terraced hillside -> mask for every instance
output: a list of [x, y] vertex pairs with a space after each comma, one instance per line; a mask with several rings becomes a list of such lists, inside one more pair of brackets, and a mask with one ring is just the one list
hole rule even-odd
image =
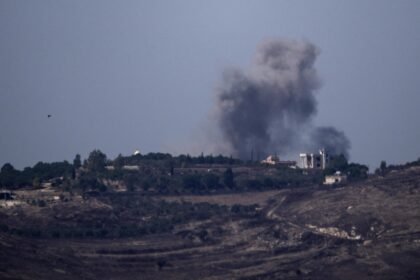
[[[41, 208], [24, 202], [19, 205], [0, 208], [2, 230], [0, 234], [0, 279], [356, 279], [419, 279], [420, 273], [420, 167], [412, 167], [390, 173], [383, 177], [373, 177], [360, 183], [339, 187], [323, 187], [319, 186], [270, 192], [262, 201], [263, 193], [255, 194], [255, 206], [249, 194], [243, 199], [243, 194], [200, 196], [195, 200], [193, 196], [173, 198], [155, 196], [151, 197], [117, 194], [83, 198], [77, 197], [52, 202]], [[85, 230], [74, 235], [72, 229], [82, 228]], [[171, 207], [176, 207], [178, 215], [170, 212]], [[157, 228], [155, 220], [160, 221]]]

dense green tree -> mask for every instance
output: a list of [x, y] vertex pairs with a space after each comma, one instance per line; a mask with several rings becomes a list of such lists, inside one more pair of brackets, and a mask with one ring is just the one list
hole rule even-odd
[[368, 176], [368, 172], [369, 168], [365, 165], [354, 163], [350, 163], [347, 168], [346, 171], [348, 175], [348, 178], [350, 181], [354, 181], [366, 179]]
[[113, 164], [115, 169], [118, 170], [122, 170], [122, 169], [125, 164], [124, 158], [120, 153], [115, 159]]
[[348, 162], [344, 155], [341, 154], [341, 155], [336, 156], [331, 158], [331, 159], [327, 167], [324, 172], [326, 174], [332, 174], [338, 171], [344, 172], [347, 168], [348, 166]]
[[183, 178], [183, 184], [185, 188], [193, 191], [194, 192], [200, 190], [202, 187], [201, 180], [201, 176], [197, 174], [192, 174], [184, 177]]
[[81, 167], [82, 163], [81, 161], [81, 157], [80, 154], [76, 154], [75, 159], [74, 157], [73, 164], [74, 168], [76, 168], [76, 169]]
[[208, 164], [212, 164], [214, 163], [214, 159], [213, 155], [208, 155], [206, 156], [204, 161], [206, 161], [204, 162]]
[[381, 161], [380, 165], [380, 169], [381, 171], [385, 171], [387, 167], [387, 165], [386, 161]]
[[205, 163], [205, 160], [204, 155], [202, 152], [201, 155], [197, 158], [199, 159], [197, 159], [199, 164], [201, 164]]
[[31, 171], [32, 177], [37, 177], [42, 181], [43, 181], [59, 177], [67, 177], [67, 178], [71, 177], [71, 172], [72, 174], [73, 167], [69, 162], [65, 161], [61, 162], [57, 162], [49, 163], [39, 162], [33, 167]]
[[18, 171], [9, 163], [7, 163], [2, 166], [0, 176], [0, 185], [6, 187], [10, 187], [15, 186], [19, 175], [19, 171]]
[[214, 174], [208, 173], [210, 174], [205, 174], [203, 177], [204, 185], [205, 185], [207, 189], [215, 189], [219, 187], [219, 176], [218, 176]]
[[89, 155], [89, 156], [86, 163], [87, 164], [87, 168], [89, 171], [96, 172], [102, 172], [105, 170], [106, 160], [106, 155], [99, 150], [93, 150]]
[[126, 186], [128, 191], [134, 191], [136, 188], [137, 183], [138, 185], [139, 180], [138, 176], [137, 176], [131, 172], [126, 172], [123, 176], [123, 181]]
[[256, 179], [250, 179], [246, 181], [246, 187], [249, 189], [254, 189], [258, 190], [262, 188], [263, 187], [263, 183], [260, 180]]
[[81, 176], [77, 182], [76, 181], [75, 187], [81, 188], [83, 192], [91, 190], [95, 190], [104, 191], [106, 190], [106, 186], [102, 184], [102, 183], [94, 174], [88, 173], [86, 173]]
[[6, 163], [2, 166], [1, 171], [2, 174], [12, 173], [16, 171], [16, 170], [13, 166], [13, 165], [9, 163]]
[[233, 188], [235, 186], [234, 181], [234, 174], [231, 168], [227, 168], [225, 172], [223, 174], [223, 182], [227, 188]]
[[156, 184], [156, 179], [149, 176], [146, 176], [141, 179], [140, 184], [143, 190], [147, 191]]
[[263, 183], [264, 187], [270, 188], [274, 186], [274, 182], [272, 178], [268, 177], [265, 177]]
[[375, 171], [375, 174], [383, 176], [387, 173], [388, 167], [386, 161], [381, 161], [380, 164], [379, 169], [378, 167]]

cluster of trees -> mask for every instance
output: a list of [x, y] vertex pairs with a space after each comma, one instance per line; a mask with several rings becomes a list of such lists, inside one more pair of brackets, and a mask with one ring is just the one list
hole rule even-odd
[[[362, 180], [368, 178], [368, 167], [365, 165], [354, 163], [348, 163], [346, 159], [343, 155], [339, 155], [341, 156], [336, 157], [331, 160], [329, 168], [325, 170], [325, 174], [330, 175], [337, 171], [340, 171], [348, 175], [348, 180]], [[416, 161], [408, 162], [404, 164], [396, 165], [388, 165], [386, 161], [382, 160], [379, 166], [374, 173], [377, 175], [384, 176], [393, 170], [400, 170], [415, 166], [420, 166], [420, 157]]]
[[[151, 153], [144, 155], [139, 154], [125, 157], [120, 155], [113, 160], [109, 160], [105, 154], [99, 150], [93, 150], [83, 162], [80, 155], [76, 155], [72, 164], [66, 161], [60, 162], [46, 163], [40, 162], [32, 167], [27, 167], [21, 171], [14, 168], [10, 163], [6, 163], [1, 169], [0, 176], [0, 187], [17, 188], [31, 186], [38, 187], [44, 182], [55, 180], [54, 183], [59, 184], [63, 183], [67, 187], [79, 188], [84, 191], [89, 190], [96, 190], [105, 191], [106, 187], [102, 179], [111, 179], [122, 180], [130, 190], [135, 190], [137, 186], [145, 190], [155, 187], [160, 190], [167, 189], [171, 184], [165, 176], [158, 176], [150, 170], [159, 170], [161, 174], [169, 174], [173, 175], [175, 167], [183, 167], [191, 165], [204, 164], [240, 164], [240, 160], [220, 155], [216, 156], [210, 155], [202, 155], [195, 157], [188, 155], [180, 155], [175, 157], [166, 153]], [[179, 180], [172, 180], [174, 185], [176, 185], [175, 189], [180, 190], [182, 184], [186, 184], [186, 189], [193, 190], [195, 184], [198, 180], [197, 188], [200, 189], [203, 185], [206, 189], [223, 187], [232, 188], [234, 184], [232, 171], [230, 168], [224, 177], [221, 181], [218, 176], [211, 174], [202, 178], [192, 175], [188, 175]], [[145, 166], [147, 176], [140, 176], [134, 172], [123, 170], [123, 166], [129, 165]], [[106, 166], [113, 166], [114, 170], [107, 170]]]
[[274, 176], [262, 176], [255, 178], [250, 179], [246, 178], [240, 180], [237, 184], [240, 190], [255, 190], [259, 191], [273, 189], [277, 189], [288, 188], [292, 187], [295, 188], [313, 185], [317, 185], [322, 183], [323, 179], [322, 173], [317, 172], [313, 172], [308, 174], [304, 174], [301, 172], [296, 172], [293, 170], [288, 170]]
[[43, 182], [54, 179], [57, 179], [55, 183], [59, 184], [61, 179], [70, 178], [75, 178], [75, 171], [73, 165], [66, 161], [62, 162], [58, 162], [48, 163], [39, 162], [32, 167], [27, 167], [21, 171], [16, 169], [9, 163], [4, 164], [0, 172], [0, 186], [6, 187], [10, 187], [15, 188], [27, 186], [39, 186]]
[[331, 159], [330, 163], [328, 168], [324, 170], [324, 175], [329, 175], [333, 174], [337, 171], [339, 171], [347, 175], [349, 181], [354, 181], [366, 179], [368, 175], [369, 168], [365, 165], [360, 164], [356, 163], [348, 163], [347, 159], [342, 154]]
[[[21, 171], [14, 168], [11, 164], [7, 163], [0, 170], [0, 187], [17, 188], [27, 186], [37, 187], [46, 182], [85, 192], [92, 190], [107, 191], [107, 179], [122, 182], [131, 191], [139, 190], [146, 191], [150, 190], [161, 193], [202, 193], [220, 191], [259, 190], [321, 183], [324, 175], [340, 171], [348, 175], [349, 180], [360, 180], [368, 177], [368, 167], [357, 163], [348, 163], [345, 157], [341, 155], [333, 158], [329, 167], [322, 173], [311, 172], [307, 174], [299, 170], [295, 170], [288, 168], [278, 168], [276, 175], [236, 176], [231, 167], [248, 164], [232, 157], [205, 155], [194, 157], [187, 155], [172, 156], [166, 153], [151, 153], [144, 155], [138, 154], [125, 157], [120, 155], [111, 161], [106, 155], [99, 150], [93, 150], [85, 160], [81, 159], [80, 155], [76, 155], [72, 163], [66, 161], [49, 163], [40, 162], [31, 167], [27, 167]], [[184, 174], [175, 174], [175, 168], [204, 167], [211, 164], [225, 166], [225, 172], [188, 172]], [[123, 166], [132, 166], [136, 165], [139, 169], [129, 170]], [[385, 171], [386, 165], [380, 169]]]
[[120, 155], [113, 161], [114, 165], [122, 165], [120, 164], [129, 165], [138, 165], [147, 162], [153, 161], [168, 162], [174, 166], [178, 167], [191, 165], [202, 164], [240, 164], [244, 163], [241, 160], [232, 158], [232, 156], [228, 157], [221, 155], [214, 156], [212, 155], [206, 155], [202, 154], [196, 157], [182, 154], [178, 156], [173, 156], [167, 153], [150, 153], [145, 155], [139, 154], [126, 157]]
[[420, 159], [419, 157], [416, 161], [408, 162], [404, 164], [398, 165], [387, 165], [386, 161], [382, 160], [380, 163], [380, 167], [375, 170], [375, 174], [378, 175], [384, 176], [390, 172], [394, 170], [400, 170], [411, 167], [416, 166], [420, 166]]
[[[91, 189], [106, 190], [106, 186], [101, 183], [101, 178], [107, 178], [123, 180], [125, 184], [133, 189], [135, 185], [141, 185], [145, 190], [153, 186], [165, 184], [165, 179], [157, 178], [152, 174], [147, 178], [142, 178], [128, 171], [122, 171], [122, 167], [126, 165], [141, 165], [151, 167], [172, 174], [175, 167], [198, 164], [232, 164], [239, 163], [239, 160], [220, 155], [215, 157], [211, 155], [194, 157], [187, 155], [182, 155], [175, 157], [169, 154], [161, 153], [151, 153], [144, 155], [140, 154], [126, 157], [120, 155], [113, 160], [109, 160], [105, 154], [99, 150], [93, 150], [83, 162], [80, 155], [76, 155], [72, 164], [66, 161], [60, 162], [47, 163], [39, 162], [32, 167], [27, 167], [21, 171], [16, 169], [9, 163], [4, 164], [0, 172], [0, 187], [17, 188], [31, 186], [38, 187], [44, 182], [53, 180], [57, 184], [65, 182], [67, 186], [79, 187], [84, 190]], [[214, 176], [210, 176], [204, 180], [207, 187], [212, 187], [218, 186], [218, 179]], [[184, 180], [189, 187], [194, 179], [194, 178], [191, 177]], [[232, 187], [233, 179], [225, 182], [228, 187]], [[116, 171], [108, 171], [105, 166], [113, 166]], [[77, 171], [81, 168], [81, 172], [76, 176]]]
[[[80, 182], [83, 186], [91, 185], [94, 181], [92, 178], [105, 172], [106, 170], [105, 166], [109, 163], [107, 160], [106, 155], [99, 150], [95, 150], [90, 153], [88, 158], [82, 164], [81, 155], [76, 155], [72, 164], [67, 161], [47, 163], [41, 162], [36, 163], [33, 167], [26, 167], [21, 171], [16, 169], [9, 163], [4, 164], [0, 171], [0, 187], [17, 188], [30, 186], [39, 187], [44, 182], [50, 182], [56, 185], [61, 185], [65, 180], [68, 185], [70, 180], [71, 181], [75, 182], [77, 170], [82, 167], [85, 169], [87, 174]], [[95, 187], [95, 183], [91, 186]]]
[[228, 168], [223, 172], [222, 176], [217, 175], [212, 173], [202, 174], [190, 174], [183, 177], [183, 186], [188, 190], [192, 192], [205, 192], [211, 190], [230, 189], [230, 190], [235, 188], [234, 174], [231, 168]]
[[260, 191], [270, 189], [279, 189], [289, 187], [299, 187], [321, 183], [323, 180], [323, 175], [319, 173], [303, 174], [301, 170], [296, 170], [288, 168], [279, 169], [276, 173], [269, 176], [262, 174], [257, 176], [239, 175], [235, 175], [231, 168], [227, 168], [221, 175], [211, 173], [203, 174], [194, 174], [188, 175], [183, 178], [183, 186], [187, 191], [195, 193], [205, 193], [213, 191], [227, 191], [229, 192], [253, 190]]
[[[128, 191], [148, 191], [157, 192], [162, 194], [193, 193], [206, 193], [214, 191], [230, 191], [234, 190], [236, 186], [234, 177], [235, 176], [231, 168], [227, 168], [224, 172], [220, 173], [204, 172], [187, 172], [186, 174], [180, 173], [175, 174], [165, 170], [150, 168], [143, 168], [140, 170], [113, 170], [106, 172], [102, 177], [106, 179], [116, 180], [123, 183], [127, 187]], [[89, 173], [85, 173], [78, 179], [88, 176], [90, 176]]]

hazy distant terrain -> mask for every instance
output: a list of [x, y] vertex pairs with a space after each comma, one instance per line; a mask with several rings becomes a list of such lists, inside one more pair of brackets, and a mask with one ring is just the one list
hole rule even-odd
[[[370, 279], [418, 279], [420, 275], [420, 166], [412, 166], [393, 170], [383, 176], [375, 175], [366, 180], [337, 187], [328, 187], [316, 185], [259, 192], [209, 195], [148, 195], [130, 192], [106, 192], [101, 194], [79, 195], [53, 189], [17, 190], [15, 202], [21, 205], [6, 206], [4, 200], [0, 212], [1, 221], [0, 244], [0, 279], [7, 279]], [[28, 202], [42, 197], [46, 204], [41, 206]]]

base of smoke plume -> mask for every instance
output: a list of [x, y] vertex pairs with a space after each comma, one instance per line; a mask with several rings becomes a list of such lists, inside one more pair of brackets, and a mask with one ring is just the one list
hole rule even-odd
[[222, 136], [220, 140], [223, 144], [224, 150], [236, 157], [244, 159], [271, 154], [283, 155], [289, 154], [293, 151], [300, 152], [304, 151], [313, 152], [323, 148], [333, 154], [343, 154], [347, 156], [351, 144], [343, 132], [331, 127], [314, 127], [312, 122], [317, 111], [317, 105], [315, 93], [320, 86], [319, 79], [314, 64], [319, 51], [312, 43], [289, 40], [271, 40], [263, 42], [257, 49], [256, 58], [250, 68], [245, 71], [238, 69], [229, 71], [224, 74], [222, 82], [216, 93], [216, 124]]

